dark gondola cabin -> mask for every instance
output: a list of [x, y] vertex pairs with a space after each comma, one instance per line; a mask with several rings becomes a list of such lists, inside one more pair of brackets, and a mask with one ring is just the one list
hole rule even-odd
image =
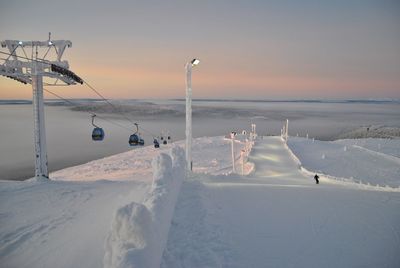
[[139, 145], [143, 146], [144, 144], [144, 140], [141, 138], [139, 132], [138, 134], [139, 128], [139, 127], [137, 123], [133, 124], [136, 126], [136, 132], [134, 134], [130, 135], [129, 140], [130, 147], [131, 146], [135, 146]]
[[161, 147], [160, 146], [160, 145], [157, 139], [154, 139], [153, 144], [154, 142], [154, 147], [157, 148]]
[[134, 134], [132, 134], [131, 136], [130, 134], [129, 141], [129, 145], [131, 146], [135, 146], [139, 145], [139, 139], [138, 135]]
[[95, 141], [102, 141], [104, 138], [104, 134], [105, 136], [104, 130], [101, 128], [97, 127], [93, 129], [92, 134], [92, 140]]
[[167, 140], [164, 140], [163, 143], [165, 145], [167, 145]]

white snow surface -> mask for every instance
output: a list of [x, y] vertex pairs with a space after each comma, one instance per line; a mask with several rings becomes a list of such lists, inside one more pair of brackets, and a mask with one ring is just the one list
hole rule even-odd
[[[179, 174], [177, 162], [172, 170], [174, 179], [164, 174], [165, 166], [157, 164], [152, 168], [152, 159], [158, 159], [159, 154], [167, 154], [175, 145], [169, 144], [158, 150], [150, 146], [137, 149], [52, 173], [50, 182], [39, 182], [32, 180], [22, 182], [0, 181], [0, 267], [102, 267], [104, 257], [106, 266], [111, 267], [120, 265], [120, 261], [128, 256], [130, 239], [126, 238], [128, 242], [118, 241], [117, 236], [125, 232], [122, 227], [118, 227], [119, 222], [144, 221], [141, 225], [132, 223], [125, 228], [134, 230], [135, 238], [139, 232], [136, 228], [152, 228], [160, 232], [156, 239], [166, 239], [169, 225], [168, 217], [172, 217], [172, 212], [179, 189], [176, 178]], [[230, 142], [221, 137], [206, 137], [194, 140], [193, 160], [195, 161], [194, 170], [206, 170], [211, 174], [226, 173], [231, 161]], [[143, 252], [156, 259], [155, 254], [146, 248]], [[151, 232], [142, 232], [146, 239]], [[162, 249], [158, 248], [158, 254], [161, 259]], [[147, 223], [143, 215], [150, 215]], [[145, 242], [154, 245], [154, 239]], [[177, 142], [177, 146], [183, 146], [183, 142]], [[175, 152], [175, 158], [180, 154]], [[122, 243], [117, 247], [115, 243]]]
[[400, 139], [387, 140], [383, 139], [342, 140], [331, 142], [321, 141], [295, 137], [289, 137], [288, 145], [300, 161], [302, 166], [306, 169], [312, 172], [329, 175], [338, 178], [351, 180], [359, 183], [393, 187], [395, 188], [400, 187], [400, 158], [395, 156], [399, 155], [400, 145]]
[[400, 139], [389, 139], [368, 138], [364, 139], [348, 139], [333, 141], [337, 143], [345, 145], [358, 146], [369, 150], [372, 151], [389, 155], [400, 158]]
[[132, 201], [141, 202], [149, 186], [139, 182], [112, 182], [108, 181], [86, 182], [38, 182], [30, 181], [28, 182], [0, 182], [0, 189], [0, 259], [1, 267], [102, 267], [104, 252], [103, 246], [109, 230], [112, 216], [121, 205]]
[[[101, 179], [106, 180], [129, 181], [143, 181], [149, 183], [152, 181], [152, 159], [157, 156], [160, 152], [165, 153], [169, 151], [172, 145], [170, 144], [163, 146], [159, 149], [149, 146], [132, 150], [119, 154], [101, 159], [92, 161], [88, 163], [54, 172], [50, 175], [53, 180], [83, 181], [96, 181]], [[231, 170], [231, 152], [230, 141], [220, 137], [205, 137], [194, 139], [192, 152], [194, 164], [193, 168], [195, 172], [204, 172], [214, 174], [221, 174]], [[178, 141], [173, 144], [184, 148], [184, 141]], [[236, 154], [239, 155], [242, 145], [239, 144], [236, 148]]]
[[224, 176], [196, 176], [184, 182], [178, 201], [161, 267], [336, 267], [400, 267], [400, 193], [383, 188], [374, 187], [366, 188], [355, 183], [343, 184], [321, 178], [321, 184], [316, 185], [313, 179], [302, 171], [288, 149], [278, 137], [268, 137], [257, 141], [250, 158], [255, 163], [255, 172], [246, 177], [232, 175]]
[[[243, 176], [232, 174], [230, 141], [221, 137], [205, 137], [194, 140], [193, 148], [194, 174], [184, 180], [184, 159], [181, 141], [158, 150], [146, 147], [56, 172], [50, 175], [56, 180], [49, 182], [0, 182], [0, 267], [7, 267], [190, 267], [400, 267], [400, 190], [396, 187], [400, 180], [387, 162], [396, 161], [396, 157], [384, 150], [372, 152], [374, 147], [359, 148], [341, 141], [332, 143], [290, 138], [288, 148], [279, 137], [266, 137], [257, 139], [249, 158], [251, 169]], [[362, 159], [379, 170], [379, 176], [364, 177], [368, 165], [359, 166], [349, 175], [343, 173], [340, 151], [350, 155], [347, 160]], [[315, 184], [312, 177], [301, 165], [311, 171], [321, 166], [320, 161], [334, 158], [341, 163], [333, 166], [342, 171], [325, 169], [319, 185]], [[367, 186], [350, 179], [344, 184], [333, 176], [360, 178], [365, 183], [373, 179], [381, 185], [391, 183], [392, 187]], [[237, 157], [243, 144], [238, 141], [235, 145]]]
[[183, 149], [174, 146], [170, 156], [164, 153], [162, 153], [153, 159], [153, 184], [142, 205], [134, 202], [118, 209], [113, 222], [111, 232], [106, 241], [106, 250], [104, 260], [104, 267], [109, 268], [138, 267], [142, 268], [151, 267], [159, 267], [160, 265], [162, 254], [166, 244], [172, 216], [181, 184], [185, 177], [185, 167], [186, 163]]

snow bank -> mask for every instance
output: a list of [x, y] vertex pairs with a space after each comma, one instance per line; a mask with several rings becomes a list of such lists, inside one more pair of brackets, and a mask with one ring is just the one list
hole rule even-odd
[[[165, 145], [161, 145], [161, 148], [157, 149], [152, 146], [147, 146], [135, 149], [122, 153], [89, 162], [85, 164], [64, 169], [51, 173], [50, 176], [52, 180], [63, 181], [95, 181], [99, 180], [122, 181], [139, 181], [147, 183], [151, 183], [152, 173], [152, 159], [160, 153], [168, 153], [173, 146], [178, 146], [184, 149], [184, 140]], [[223, 174], [232, 169], [230, 140], [225, 140], [223, 136], [215, 137], [202, 137], [194, 139], [192, 151], [193, 157], [193, 171], [196, 173], [205, 173], [215, 175]], [[236, 156], [240, 156], [240, 150], [244, 147], [237, 143], [236, 150]]]
[[126, 205], [117, 210], [110, 232], [105, 244], [104, 267], [108, 268], [127, 267], [138, 267], [142, 268], [151, 267], [159, 267], [161, 262], [163, 251], [166, 245], [169, 230], [177, 199], [183, 179], [185, 178], [185, 161], [183, 148], [178, 147], [173, 147], [169, 154], [162, 153], [155, 157], [152, 162], [153, 170], [153, 181], [151, 189], [142, 204], [132, 203]]
[[[51, 180], [76, 181], [95, 181], [99, 180], [122, 181], [141, 181], [151, 183], [152, 171], [151, 160], [160, 153], [160, 149], [157, 149], [152, 146], [147, 146], [145, 147], [137, 148], [129, 151], [89, 162], [81, 165], [63, 169], [50, 174]], [[168, 152], [167, 146], [163, 146], [161, 149], [162, 152]]]

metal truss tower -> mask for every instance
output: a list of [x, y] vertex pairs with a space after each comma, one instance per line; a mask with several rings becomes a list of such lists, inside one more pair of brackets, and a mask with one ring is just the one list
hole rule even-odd
[[[35, 177], [39, 180], [49, 178], [48, 173], [48, 167], [45, 126], [43, 91], [43, 85], [50, 86], [73, 85], [77, 83], [83, 84], [83, 80], [69, 70], [68, 62], [60, 60], [66, 48], [72, 46], [71, 41], [65, 40], [51, 40], [51, 33], [46, 41], [32, 41], [6, 40], [1, 42], [1, 47], [9, 49], [7, 53], [1, 52], [3, 55], [7, 55], [0, 67], [0, 75], [13, 79], [24, 84], [32, 84], [33, 94], [34, 134], [35, 156]], [[43, 80], [45, 76], [46, 82]]]

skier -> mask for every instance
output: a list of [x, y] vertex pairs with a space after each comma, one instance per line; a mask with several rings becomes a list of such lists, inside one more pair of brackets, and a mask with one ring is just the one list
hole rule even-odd
[[319, 184], [319, 177], [316, 173], [314, 177], [314, 178], [316, 182], [316, 184]]

